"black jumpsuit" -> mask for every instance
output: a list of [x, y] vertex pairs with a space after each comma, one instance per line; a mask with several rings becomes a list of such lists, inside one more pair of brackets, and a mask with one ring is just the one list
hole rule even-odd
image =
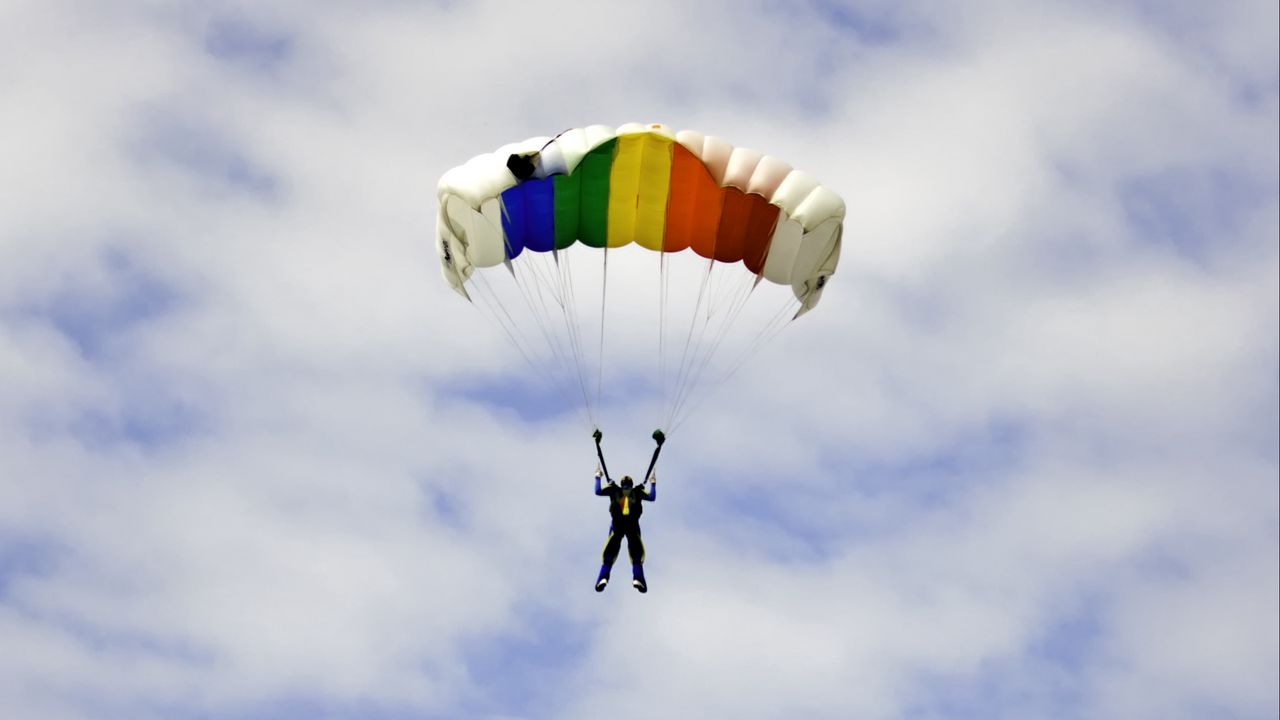
[[639, 519], [643, 511], [643, 501], [656, 501], [656, 485], [651, 486], [647, 491], [642, 486], [625, 489], [609, 482], [602, 490], [599, 477], [597, 477], [595, 491], [596, 496], [606, 496], [610, 498], [610, 513], [612, 520], [609, 535], [604, 547], [601, 577], [607, 577], [610, 569], [617, 557], [624, 537], [627, 541], [629, 554], [633, 565], [633, 572], [638, 578], [643, 578], [641, 567], [644, 560], [644, 550], [639, 523]]

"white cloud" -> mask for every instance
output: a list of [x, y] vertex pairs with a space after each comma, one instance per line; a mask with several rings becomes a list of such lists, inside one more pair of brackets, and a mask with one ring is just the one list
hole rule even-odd
[[[1244, 717], [1275, 716], [1277, 700], [1277, 367], [1280, 341], [1274, 4], [1235, 2], [1217, 10], [989, 2], [951, 11], [919, 6], [648, 6], [350, 3], [99, 5], [69, 2], [12, 4], [0, 24], [0, 77], [7, 129], [0, 139], [0, 474], [0, 664], [0, 715], [22, 717], [248, 715], [369, 717], [401, 710], [438, 716], [1193, 717], [1205, 707]], [[508, 141], [590, 123], [635, 120], [698, 128], [786, 158], [841, 191], [850, 203], [845, 257], [820, 307], [783, 333], [671, 439], [659, 468], [661, 498], [645, 516], [651, 593], [589, 591], [606, 525], [604, 506], [589, 494], [590, 442], [571, 414], [528, 421], [471, 393], [478, 381], [534, 382], [493, 325], [440, 282], [432, 247], [435, 179], [447, 168]], [[648, 402], [610, 406], [604, 426], [612, 471], [639, 473], [655, 414]], [[649, 341], [612, 337], [619, 352]]]

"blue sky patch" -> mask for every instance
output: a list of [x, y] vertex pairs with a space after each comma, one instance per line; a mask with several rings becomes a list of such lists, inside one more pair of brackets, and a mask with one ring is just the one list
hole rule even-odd
[[[488, 713], [521, 717], [557, 717], [556, 709], [573, 696], [566, 691], [581, 662], [590, 655], [592, 633], [589, 625], [574, 620], [555, 609], [530, 603], [515, 609], [518, 630], [475, 638], [463, 648], [465, 661], [475, 686], [485, 689], [485, 697], [476, 699], [462, 716], [482, 716]], [[582, 586], [589, 592], [590, 578]]]
[[[977, 488], [1004, 481], [1018, 465], [1032, 429], [1028, 424], [1014, 420], [993, 420], [949, 442], [891, 462], [870, 462], [841, 455], [822, 457], [820, 465], [821, 484], [793, 483], [778, 478], [770, 471], [736, 478], [732, 483], [692, 484], [682, 488], [699, 519], [718, 535], [731, 538], [734, 545], [779, 562], [817, 563], [842, 550], [847, 544], [908, 530], [913, 525], [894, 513], [888, 519], [876, 508], [893, 506], [908, 509], [917, 517], [950, 505]], [[696, 474], [717, 477], [715, 468], [698, 469]]]
[[1026, 648], [1008, 655], [988, 657], [969, 671], [921, 673], [916, 679], [913, 699], [901, 716], [913, 720], [1021, 720], [1025, 718], [1088, 718], [1090, 700], [1083, 671], [1097, 665], [1093, 654], [1097, 644], [1104, 636], [1098, 605], [1087, 603], [1081, 607], [1051, 621]]
[[370, 699], [337, 699], [318, 692], [307, 694], [299, 693], [268, 698], [245, 704], [231, 704], [203, 709], [188, 704], [174, 703], [157, 708], [162, 711], [159, 716], [178, 720], [308, 720], [320, 718], [327, 720], [444, 720], [447, 715], [426, 713], [421, 708], [385, 700]]
[[273, 172], [252, 157], [247, 149], [237, 144], [229, 133], [204, 120], [182, 112], [162, 109], [146, 113], [141, 117], [139, 128], [130, 145], [131, 154], [146, 168], [176, 170], [191, 177], [215, 190], [245, 195], [264, 202], [278, 200], [280, 193], [280, 180]]
[[1167, 247], [1199, 264], [1206, 264], [1212, 254], [1221, 253], [1224, 246], [1243, 239], [1242, 224], [1254, 209], [1263, 208], [1274, 201], [1278, 186], [1276, 182], [1263, 182], [1227, 168], [1174, 168], [1130, 180], [1119, 189], [1119, 197], [1128, 222], [1144, 241]]
[[146, 393], [131, 393], [123, 406], [116, 412], [109, 413], [99, 409], [87, 408], [74, 417], [67, 428], [68, 432], [87, 448], [101, 449], [124, 442], [149, 449], [169, 446], [205, 432], [211, 427], [208, 414], [198, 403], [182, 399], [178, 393], [158, 382]]
[[905, 454], [891, 461], [868, 461], [834, 455], [824, 458], [824, 463], [833, 477], [843, 477], [849, 490], [870, 496], [895, 495], [910, 499], [917, 507], [937, 506], [952, 500], [957, 494], [972, 491], [976, 485], [1005, 475], [1018, 464], [1034, 429], [1030, 423], [1010, 418], [992, 420], [972, 428], [931, 448], [921, 448], [917, 453]]
[[[887, 45], [901, 40], [903, 36], [903, 29], [886, 12], [859, 7], [858, 3], [842, 2], [835, 0], [809, 0], [808, 5], [816, 15], [828, 25], [844, 33], [852, 35], [862, 42], [871, 45]], [[782, 3], [783, 12], [791, 11], [792, 3]]]
[[538, 422], [550, 420], [572, 412], [581, 404], [581, 395], [566, 398], [565, 393], [544, 377], [536, 375], [531, 372], [522, 375], [490, 376], [471, 378], [458, 377], [439, 391], [443, 396], [481, 405], [499, 412], [513, 414], [526, 422]]
[[79, 278], [73, 275], [65, 279], [48, 298], [28, 304], [19, 310], [26, 316], [43, 318], [74, 343], [86, 360], [96, 363], [118, 348], [118, 340], [139, 325], [170, 312], [179, 306], [182, 298], [175, 287], [140, 265], [127, 252], [109, 249], [100, 254], [94, 274], [101, 273], [101, 278]]
[[87, 447], [100, 448], [123, 442], [152, 447], [171, 443], [209, 428], [209, 393], [188, 381], [156, 370], [136, 346], [137, 333], [145, 326], [180, 310], [188, 300], [177, 287], [122, 250], [109, 248], [101, 252], [92, 266], [64, 276], [48, 295], [17, 307], [14, 311], [26, 321], [44, 322], [64, 336], [99, 374], [119, 390], [117, 403], [79, 407], [67, 418], [37, 415], [28, 419], [28, 429], [37, 436], [67, 431]]
[[215, 18], [209, 25], [204, 36], [204, 48], [211, 55], [220, 60], [241, 65], [257, 71], [271, 70], [287, 62], [294, 53], [294, 37], [287, 33], [258, 26], [243, 18]]
[[20, 577], [44, 576], [54, 572], [64, 548], [55, 543], [25, 536], [21, 534], [11, 534], [0, 528], [0, 600], [6, 598], [14, 581]]
[[443, 487], [449, 483], [441, 480], [431, 481], [425, 479], [419, 482], [419, 487], [423, 497], [424, 522], [428, 522], [432, 524], [440, 523], [447, 527], [457, 530], [463, 529], [467, 523], [467, 510], [461, 498], [455, 493], [451, 493]]

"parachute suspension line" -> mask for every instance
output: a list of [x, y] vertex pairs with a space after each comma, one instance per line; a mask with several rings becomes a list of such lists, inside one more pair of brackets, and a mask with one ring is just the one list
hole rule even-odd
[[[534, 365], [534, 372], [552, 378], [567, 405], [572, 405], [567, 398], [573, 394], [564, 392], [564, 386], [572, 386], [572, 379], [567, 377], [568, 373], [565, 344], [554, 330], [549, 308], [543, 294], [543, 288], [558, 301], [563, 319], [564, 309], [563, 292], [554, 292], [549, 279], [538, 272], [539, 263], [526, 251], [526, 259], [520, 263], [513, 263], [508, 259], [505, 263], [532, 316], [550, 351], [550, 368], [539, 368]], [[582, 405], [586, 410], [586, 418], [592, 428], [596, 424], [590, 399], [582, 387]], [[581, 376], [582, 363], [575, 354], [573, 364]], [[509, 219], [507, 208], [503, 204], [501, 213]], [[507, 256], [511, 255], [511, 243], [507, 240]], [[532, 282], [521, 276], [530, 275]], [[540, 264], [547, 265], [547, 260], [543, 259]], [[534, 302], [534, 291], [538, 300]], [[541, 255], [539, 251], [531, 255]], [[532, 293], [529, 286], [535, 289]]]
[[599, 350], [596, 399], [597, 403], [602, 403], [602, 388], [604, 357], [605, 331], [605, 320], [608, 272], [608, 252], [609, 248], [606, 242], [603, 253], [602, 268], [602, 282], [601, 297]]
[[701, 385], [702, 376], [724, 340], [733, 321], [749, 296], [754, 284], [748, 285], [741, 281], [733, 284], [726, 285], [722, 281], [721, 296], [712, 300], [722, 307], [725, 300], [730, 300], [729, 309], [720, 317], [716, 317], [716, 312], [709, 310], [706, 321], [708, 329], [713, 316], [717, 321], [717, 326], [709, 342], [701, 342], [690, 364], [690, 370], [672, 409], [671, 425], [673, 425], [689, 397], [696, 392]]
[[711, 266], [709, 263], [707, 273], [703, 274], [699, 287], [697, 298], [690, 312], [689, 326], [678, 364], [672, 380], [672, 397], [670, 403], [664, 396], [664, 412], [666, 416], [663, 423], [663, 427], [669, 427], [671, 423], [671, 417], [674, 410], [675, 397], [678, 396], [684, 366], [687, 361], [688, 354], [696, 321], [698, 316], [698, 308], [701, 304], [706, 288]]
[[[552, 295], [560, 309], [562, 323], [566, 312], [566, 296], [563, 283], [560, 279], [557, 272], [548, 266], [549, 262], [542, 253], [538, 253], [537, 262], [527, 261], [530, 273], [539, 281], [538, 288], [546, 286], [548, 294]], [[564, 338], [572, 351], [572, 338], [567, 332]], [[547, 314], [548, 325], [554, 325], [549, 316], [550, 310]], [[557, 347], [563, 348], [564, 342], [557, 342]], [[558, 257], [555, 261], [558, 270]], [[556, 338], [560, 340], [557, 333]], [[541, 290], [539, 294], [541, 300]]]
[[725, 289], [732, 280], [732, 276], [724, 278], [724, 273], [714, 274], [709, 273], [705, 310], [696, 338], [689, 354], [689, 361], [685, 367], [679, 390], [672, 409], [672, 421], [673, 423], [682, 398], [696, 386], [697, 378], [696, 370], [701, 364], [701, 358], [706, 351], [708, 337], [712, 321], [716, 313], [716, 308], [720, 303], [720, 295], [725, 294]]
[[[705, 311], [702, 315], [702, 321], [693, 340], [688, 357], [688, 362], [683, 368], [683, 372], [672, 408], [673, 421], [681, 398], [696, 386], [697, 378], [696, 369], [701, 365], [700, 359], [704, 354], [712, 320], [716, 315], [718, 307], [721, 303], [726, 287], [731, 287], [732, 275], [725, 277], [724, 273], [714, 274], [709, 271], [707, 278], [707, 288], [705, 298]], [[714, 269], [714, 260], [710, 265]]]
[[[576, 280], [577, 276], [571, 264], [567, 269], [571, 295], [574, 303], [575, 311], [571, 317], [573, 323], [579, 362], [581, 364], [580, 379], [583, 395], [589, 397], [589, 371], [590, 365], [585, 343], [585, 337], [581, 314], [577, 310], [578, 303], [577, 298]], [[593, 429], [597, 428], [595, 416], [592, 417]], [[575, 256], [582, 253], [574, 252]]]
[[[684, 380], [686, 364], [689, 356], [689, 351], [700, 310], [714, 266], [714, 259], [708, 259], [708, 266], [700, 284], [697, 298], [691, 313], [689, 328], [681, 355], [681, 360], [676, 375], [674, 385], [675, 398], [679, 397]], [[674, 417], [675, 409], [673, 400], [665, 425], [669, 427]]]
[[[717, 282], [710, 283], [711, 287], [708, 293], [707, 308], [697, 340], [690, 355], [676, 396], [672, 404], [669, 424], [674, 424], [686, 398], [698, 387], [703, 370], [724, 337], [724, 323], [718, 314], [726, 299], [735, 297], [740, 292], [741, 282], [734, 283], [732, 275]], [[719, 321], [716, 332], [711, 331], [713, 318]], [[711, 340], [707, 341], [709, 335]]]
[[[538, 278], [532, 264], [528, 261], [517, 264], [508, 263], [513, 278], [551, 354], [551, 369], [534, 367], [534, 371], [551, 377], [557, 385], [572, 384], [563, 374], [567, 373], [565, 353], [562, 341], [551, 327], [553, 323], [550, 317], [550, 312], [542, 298], [541, 286], [536, 283]], [[594, 424], [594, 416], [589, 399], [584, 395], [583, 399], [589, 424]], [[523, 275], [531, 275], [535, 280], [531, 283], [523, 279]], [[528, 285], [533, 285], [533, 292], [529, 289]], [[535, 291], [538, 299], [535, 303]]]
[[660, 386], [661, 408], [665, 408], [667, 396], [666, 391], [665, 333], [668, 290], [668, 280], [666, 258], [666, 252], [659, 249], [659, 333], [658, 342], [659, 370], [658, 374]]
[[[526, 350], [526, 343], [522, 341], [523, 335], [519, 330], [519, 325], [511, 316], [508, 310], [497, 298], [496, 294], [489, 285], [484, 271], [472, 273], [473, 290], [483, 290], [474, 294], [483, 301], [484, 305], [476, 304], [488, 313], [499, 324], [525, 360], [533, 367], [533, 362], [530, 354], [531, 350]], [[505, 315], [506, 321], [502, 320]]]
[[[563, 346], [550, 326], [547, 308], [541, 300], [541, 292], [538, 293], [538, 302], [534, 302], [534, 295], [528, 288], [529, 283], [521, 276], [529, 273], [522, 262], [517, 270], [513, 271], [512, 276], [518, 290], [520, 290], [526, 305], [550, 355], [550, 363], [545, 362], [534, 368], [535, 372], [551, 379], [557, 388], [559, 388], [567, 404], [573, 404], [569, 399], [572, 393], [564, 391], [571, 385], [564, 375], [562, 358], [564, 354]], [[535, 284], [534, 290], [539, 290]]]
[[577, 378], [577, 383], [592, 427], [597, 426], [592, 402], [586, 388], [585, 373], [586, 361], [581, 349], [581, 342], [576, 323], [576, 312], [574, 308], [571, 282], [572, 276], [569, 272], [567, 255], [565, 264], [560, 263], [558, 251], [553, 251], [553, 258], [555, 262], [555, 271], [548, 267], [547, 276], [555, 278], [561, 300], [561, 321], [565, 330], [565, 335], [573, 361], [574, 373]]
[[[490, 284], [484, 272], [476, 272], [471, 276], [476, 282], [472, 283], [473, 290], [481, 290], [474, 294], [484, 302], [483, 306], [478, 304], [502, 329], [526, 363], [535, 374], [541, 372], [534, 359], [532, 350], [520, 329], [519, 323], [517, 323]], [[590, 416], [583, 417], [582, 408], [570, 401], [570, 395], [557, 376], [551, 374], [550, 378], [553, 386], [567, 406], [574, 406], [581, 420], [590, 424]]]
[[[487, 312], [494, 322], [499, 325], [532, 371], [538, 375], [541, 371], [534, 359], [531, 345], [520, 330], [520, 325], [511, 314], [499, 295], [488, 281], [487, 273], [478, 270], [472, 274], [472, 289], [479, 291], [474, 294], [483, 301], [483, 306], [477, 305]], [[566, 405], [575, 405], [569, 399], [569, 394], [556, 374], [549, 374], [551, 383]], [[582, 416], [581, 408], [577, 408], [579, 418], [592, 425], [589, 410], [587, 418]], [[515, 279], [515, 273], [509, 261], [505, 264]], [[452, 223], [446, 216], [445, 220], [453, 230]], [[507, 213], [504, 206], [503, 213]]]
[[593, 430], [596, 426], [596, 421], [588, 395], [585, 369], [586, 363], [576, 305], [576, 295], [571, 264], [570, 248], [565, 248], [563, 264], [557, 261], [561, 285], [564, 290], [566, 303], [563, 317], [574, 359], [579, 387]]
[[797, 300], [791, 298], [782, 304], [780, 308], [768, 323], [756, 333], [747, 349], [743, 354], [743, 358], [727, 372], [725, 379], [735, 373], [745, 362], [747, 357], [759, 351], [781, 332], [789, 323], [793, 321]]
[[[487, 303], [486, 308], [507, 333], [509, 337], [534, 370], [538, 370], [533, 363], [532, 350], [520, 329], [520, 324], [511, 316], [510, 312], [489, 283], [485, 272], [481, 271], [473, 273], [472, 278], [478, 282], [473, 284], [474, 288], [483, 290], [476, 295]], [[504, 316], [507, 322], [502, 322]], [[501, 310], [501, 316], [497, 313]]]
[[563, 306], [563, 294], [553, 281], [554, 277], [550, 269], [545, 267], [548, 262], [543, 253], [533, 253], [534, 257], [529, 260], [537, 260], [533, 262], [526, 261], [528, 272], [536, 280], [540, 296], [543, 287], [557, 304]]
[[767, 324], [756, 333], [752, 341], [725, 373], [711, 384], [688, 408], [688, 413], [684, 414], [672, 425], [671, 432], [677, 428], [721, 386], [734, 376], [747, 361], [772, 341], [794, 318], [796, 302], [793, 298], [784, 303]]
[[[571, 372], [566, 361], [562, 363], [566, 373], [576, 375], [578, 388], [591, 426], [595, 427], [595, 418], [592, 404], [588, 395], [583, 377], [584, 361], [571, 317], [575, 317], [572, 298], [566, 278], [566, 264], [560, 262], [559, 251], [552, 249], [551, 260], [547, 260], [544, 253], [539, 253], [542, 272], [539, 276], [546, 283], [547, 287], [554, 289], [560, 310], [560, 323], [564, 328], [564, 341], [568, 346], [568, 355], [573, 359], [573, 368]], [[569, 384], [574, 384], [570, 378]]]
[[756, 332], [746, 348], [740, 352], [735, 361], [728, 365], [728, 369], [716, 380], [710, 384], [709, 392], [699, 399], [699, 403], [704, 402], [715, 389], [720, 387], [736, 374], [756, 354], [776, 338], [795, 318], [796, 300], [788, 299], [780, 307], [768, 322]]
[[[510, 264], [515, 282], [532, 314], [537, 325], [551, 352], [553, 363], [552, 373], [559, 373], [564, 368], [562, 344], [551, 328], [550, 316], [542, 296], [542, 289], [536, 282], [530, 283], [523, 279], [521, 275], [535, 275], [530, 262], [526, 260], [517, 267], [514, 263]], [[533, 290], [529, 289], [528, 285], [533, 285]], [[535, 294], [537, 299], [535, 303]]]
[[[697, 372], [689, 394], [682, 400], [676, 412], [676, 416], [681, 416], [687, 406], [690, 412], [709, 397], [754, 353], [756, 348], [749, 346], [736, 352], [730, 357], [725, 365], [734, 367], [732, 371], [712, 382], [704, 384], [701, 379], [711, 367], [711, 360], [721, 349], [731, 330], [737, 323], [760, 282], [762, 276], [758, 274], [753, 277], [744, 276], [737, 289], [739, 295], [731, 304], [717, 335]], [[794, 302], [789, 300], [783, 306], [783, 310], [774, 318], [785, 318], [783, 312], [794, 307]], [[758, 337], [751, 345], [758, 345]], [[699, 395], [696, 401], [692, 401], [695, 395]], [[673, 423], [678, 425], [681, 417]], [[759, 334], [763, 334], [767, 331], [762, 329]]]

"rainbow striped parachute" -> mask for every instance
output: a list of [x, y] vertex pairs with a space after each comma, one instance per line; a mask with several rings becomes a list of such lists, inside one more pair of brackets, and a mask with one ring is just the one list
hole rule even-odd
[[[595, 423], [587, 370], [596, 368], [603, 384], [605, 309], [609, 252], [632, 246], [659, 253], [659, 349], [664, 350], [671, 283], [667, 256], [703, 259], [690, 284], [699, 289], [695, 319], [714, 302], [712, 271], [716, 265], [736, 266], [721, 271], [720, 290], [732, 285], [739, 290], [719, 308], [733, 312], [723, 329], [706, 320], [707, 346], [693, 345], [693, 324], [677, 372], [677, 390], [666, 424], [671, 427], [688, 400], [689, 388], [706, 369], [760, 279], [791, 287], [789, 320], [815, 307], [839, 259], [845, 204], [837, 194], [781, 160], [691, 130], [674, 133], [664, 125], [627, 124], [617, 129], [597, 125], [508, 145], [449, 170], [440, 180], [437, 248], [444, 277], [451, 287], [469, 299], [478, 291], [486, 294], [486, 304], [531, 364], [536, 351], [517, 335], [548, 336], [549, 329], [564, 335], [550, 338], [551, 356], [540, 368], [574, 365], [589, 423]], [[601, 253], [600, 367], [587, 369], [580, 317], [567, 316], [581, 290], [568, 268], [568, 251]], [[478, 271], [501, 266], [522, 286], [518, 297], [504, 301]], [[552, 298], [537, 316], [538, 332], [512, 315], [513, 306], [535, 305], [537, 298]], [[563, 379], [571, 392], [575, 381], [571, 371]]]

